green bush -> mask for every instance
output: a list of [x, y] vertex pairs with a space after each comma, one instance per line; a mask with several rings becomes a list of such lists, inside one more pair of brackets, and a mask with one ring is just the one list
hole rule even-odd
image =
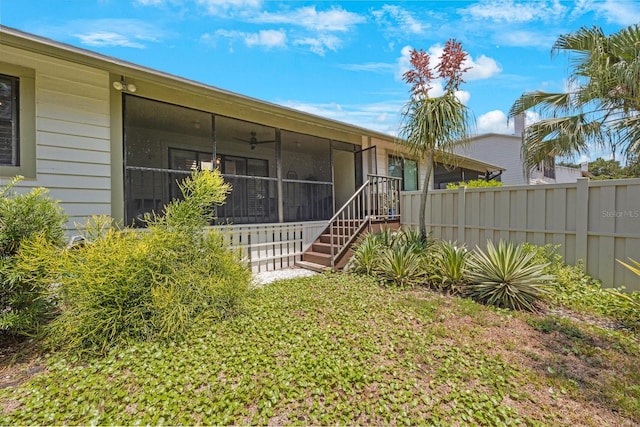
[[553, 276], [545, 273], [546, 264], [538, 264], [533, 259], [536, 253], [528, 251], [521, 245], [516, 246], [501, 240], [496, 248], [491, 241], [487, 242], [486, 253], [478, 247], [467, 261], [468, 270], [467, 276], [471, 283], [467, 288], [466, 294], [477, 301], [499, 307], [520, 310], [536, 311], [535, 303], [547, 293], [548, 283], [553, 281]]
[[490, 180], [488, 181], [479, 179], [477, 180], [464, 181], [457, 183], [448, 183], [445, 189], [457, 189], [464, 185], [467, 188], [483, 188], [496, 187], [500, 187], [504, 184], [500, 181]]
[[67, 251], [64, 258], [65, 275], [60, 278], [60, 292], [63, 302], [61, 313], [51, 324], [49, 331], [50, 343], [57, 347], [75, 351], [104, 352], [117, 344], [135, 340], [155, 340], [180, 338], [195, 322], [219, 319], [232, 314], [240, 309], [251, 280], [251, 274], [239, 252], [227, 250], [221, 233], [201, 228], [212, 218], [212, 204], [222, 203], [229, 188], [217, 172], [197, 172], [182, 185], [184, 200], [172, 202], [166, 209], [164, 216], [147, 217], [148, 229], [140, 231], [111, 229], [96, 240], [74, 250]]
[[547, 263], [545, 273], [553, 275], [556, 279], [550, 287], [547, 299], [551, 305], [565, 307], [577, 312], [606, 317], [618, 322], [625, 327], [636, 330], [640, 330], [640, 293], [636, 292], [630, 293], [622, 293], [620, 289], [603, 289], [601, 282], [588, 275], [584, 270], [584, 265], [581, 260], [577, 265], [565, 265], [561, 255], [557, 254], [559, 246], [546, 245], [541, 247], [525, 243], [524, 249], [534, 254], [534, 261], [541, 263]]
[[47, 197], [47, 189], [35, 188], [25, 194], [16, 194], [12, 189], [23, 177], [16, 177], [7, 185], [0, 188], [0, 332], [13, 335], [32, 335], [37, 333], [41, 324], [51, 313], [55, 306], [55, 299], [50, 296], [51, 277], [57, 263], [64, 239], [64, 225], [66, 217], [57, 202]]

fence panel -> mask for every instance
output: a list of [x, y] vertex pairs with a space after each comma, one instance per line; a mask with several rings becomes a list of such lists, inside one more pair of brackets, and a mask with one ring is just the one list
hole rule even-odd
[[220, 230], [225, 236], [228, 245], [232, 248], [241, 248], [253, 272], [271, 271], [285, 268], [294, 267], [296, 261], [300, 260], [303, 252], [326, 227], [326, 222], [321, 221], [317, 222], [306, 222], [275, 224], [222, 225], [213, 227]]
[[[478, 189], [430, 190], [427, 202], [426, 217], [427, 227], [434, 238], [464, 242], [471, 248], [485, 245], [487, 239], [497, 240], [504, 239], [518, 243], [529, 242], [537, 245], [560, 244], [560, 253], [567, 263], [575, 264], [580, 260], [584, 261], [587, 273], [601, 280], [606, 287], [626, 286], [630, 290], [640, 291], [640, 278], [619, 264], [616, 260], [628, 261], [629, 257], [640, 261], [640, 179], [593, 181], [584, 178], [575, 183], [528, 186], [510, 186]], [[419, 224], [419, 212], [420, 192], [402, 192], [402, 223], [416, 228]]]

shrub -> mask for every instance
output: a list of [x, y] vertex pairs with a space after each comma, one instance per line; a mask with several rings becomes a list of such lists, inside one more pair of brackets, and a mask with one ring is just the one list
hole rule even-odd
[[18, 176], [5, 186], [0, 187], [0, 255], [11, 256], [17, 252], [22, 241], [37, 234], [42, 234], [45, 240], [54, 244], [61, 244], [64, 239], [64, 232], [63, 225], [66, 221], [66, 217], [58, 203], [47, 196], [47, 190], [43, 188], [33, 188], [30, 192], [23, 194], [17, 194], [11, 189], [23, 178]]
[[465, 245], [461, 245], [456, 242], [450, 242], [442, 241], [437, 244], [433, 254], [431, 265], [433, 271], [429, 278], [438, 289], [452, 293], [458, 293], [462, 292], [467, 281], [466, 274], [466, 264], [468, 253]]
[[552, 305], [566, 307], [577, 312], [606, 317], [620, 323], [623, 327], [640, 330], [640, 292], [624, 293], [619, 289], [603, 289], [601, 282], [586, 274], [582, 260], [576, 265], [567, 265], [563, 263], [562, 256], [558, 254], [559, 245], [547, 245], [540, 247], [525, 243], [524, 249], [535, 254], [533, 260], [539, 263], [548, 263], [545, 272], [554, 276], [556, 280], [550, 286], [547, 298]]
[[480, 179], [476, 180], [471, 180], [466, 182], [464, 181], [457, 183], [448, 183], [445, 189], [457, 189], [464, 185], [467, 188], [480, 188], [499, 187], [504, 184], [500, 181], [490, 180], [488, 181]]
[[7, 185], [0, 188], [0, 332], [15, 335], [32, 335], [37, 333], [42, 323], [51, 313], [55, 305], [55, 300], [49, 296], [50, 280], [54, 272], [54, 266], [59, 260], [60, 247], [63, 245], [65, 216], [58, 203], [47, 196], [47, 189], [35, 188], [25, 194], [16, 194], [12, 189], [23, 177], [16, 177]]
[[546, 294], [547, 283], [553, 280], [553, 276], [544, 273], [546, 265], [532, 262], [535, 253], [525, 251], [522, 245], [515, 246], [501, 240], [496, 248], [491, 241], [487, 242], [486, 253], [479, 248], [467, 259], [468, 271], [467, 275], [471, 283], [466, 292], [468, 296], [480, 302], [499, 307], [520, 310], [536, 311], [535, 303]]
[[228, 250], [220, 233], [214, 230], [203, 230], [202, 225], [211, 219], [211, 203], [220, 203], [228, 188], [217, 172], [204, 171], [195, 173], [183, 185], [184, 200], [171, 202], [163, 216], [148, 217], [148, 230], [139, 231], [110, 229], [96, 240], [74, 250], [67, 251], [64, 258], [65, 275], [61, 279], [60, 291], [63, 302], [61, 315], [52, 322], [49, 332], [50, 342], [56, 347], [77, 351], [104, 352], [113, 346], [133, 340], [155, 340], [180, 338], [195, 322], [220, 319], [238, 311], [249, 288], [251, 273], [238, 252]]

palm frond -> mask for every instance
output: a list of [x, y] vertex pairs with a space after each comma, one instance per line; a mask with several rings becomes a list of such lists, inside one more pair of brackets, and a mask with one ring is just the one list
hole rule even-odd
[[550, 156], [568, 157], [577, 153], [582, 154], [589, 152], [590, 145], [595, 144], [601, 146], [605, 143], [602, 132], [602, 124], [597, 121], [589, 121], [583, 113], [573, 116], [545, 119], [531, 125], [526, 128], [523, 136], [522, 157], [526, 171], [531, 169]]
[[474, 123], [474, 119], [471, 111], [453, 96], [445, 95], [440, 97], [421, 99], [412, 99], [404, 108], [402, 125], [400, 131], [400, 136], [403, 140], [402, 144], [413, 153], [421, 157], [428, 152], [436, 152], [451, 153], [456, 147], [464, 146], [468, 139]]
[[522, 95], [515, 101], [510, 110], [509, 115], [511, 117], [524, 113], [528, 110], [533, 109], [543, 112], [549, 111], [554, 115], [560, 112], [569, 112], [574, 108], [574, 104], [571, 93], [550, 93], [539, 91], [535, 91], [533, 92], [525, 93]]

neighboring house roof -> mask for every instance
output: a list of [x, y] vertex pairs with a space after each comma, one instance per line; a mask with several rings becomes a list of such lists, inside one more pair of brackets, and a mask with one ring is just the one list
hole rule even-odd
[[[324, 127], [375, 138], [391, 142], [398, 141], [393, 136], [358, 126], [322, 117], [291, 108], [250, 97], [175, 75], [95, 52], [43, 37], [21, 31], [4, 25], [0, 25], [0, 44], [9, 46], [76, 63], [104, 70], [114, 74], [126, 75], [126, 77], [143, 79], [168, 86], [188, 92], [195, 92], [237, 104], [241, 104], [253, 110], [259, 110], [274, 115], [303, 122], [311, 123], [316, 126]], [[459, 155], [459, 165], [472, 169], [476, 169], [484, 171], [493, 171], [504, 170], [504, 168]]]

